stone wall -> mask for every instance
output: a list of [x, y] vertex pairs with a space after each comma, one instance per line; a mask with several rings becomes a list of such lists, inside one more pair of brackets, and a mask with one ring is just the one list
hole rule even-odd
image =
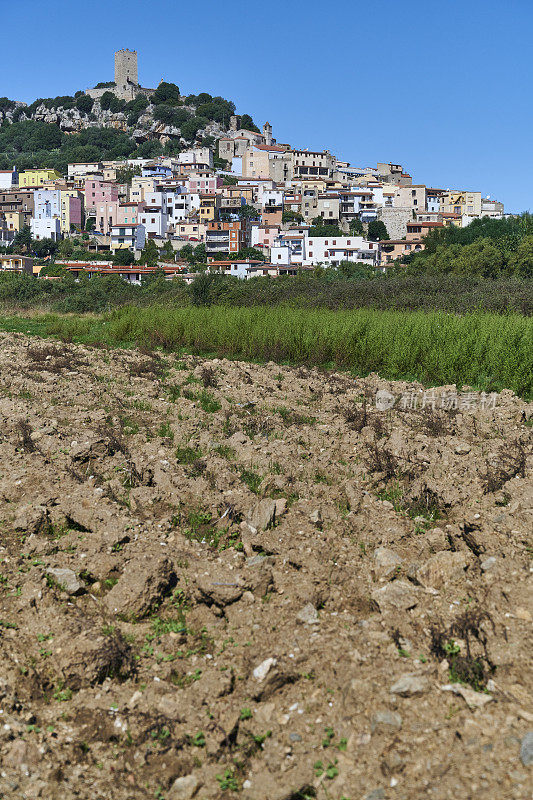
[[378, 209], [378, 219], [384, 222], [387, 229], [390, 239], [405, 239], [407, 232], [407, 223], [413, 220], [413, 215], [411, 209], [405, 208], [387, 208], [383, 207]]

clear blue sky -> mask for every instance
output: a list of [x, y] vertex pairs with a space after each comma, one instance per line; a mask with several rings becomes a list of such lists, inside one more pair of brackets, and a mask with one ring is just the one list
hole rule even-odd
[[279, 141], [313, 149], [327, 149], [356, 165], [375, 165], [377, 160], [401, 163], [413, 176], [414, 181], [443, 188], [469, 188], [502, 200], [510, 212], [532, 208], [533, 60], [532, 56], [533, 4], [530, 0], [342, 0], [331, 2], [288, 0], [257, 3], [240, 0], [190, 2], [133, 0], [27, 0], [4, 7], [0, 55], [1, 95], [30, 102], [37, 97], [70, 94], [113, 77], [115, 48], [138, 50], [140, 83], [155, 87], [161, 78], [177, 83], [183, 93], [207, 92], [234, 100], [240, 113], [250, 113], [259, 126], [268, 118]]

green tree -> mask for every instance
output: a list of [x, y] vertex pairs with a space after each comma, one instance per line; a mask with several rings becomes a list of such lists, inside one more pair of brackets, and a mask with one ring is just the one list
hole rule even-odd
[[19, 253], [26, 252], [30, 251], [32, 244], [31, 228], [27, 225], [24, 225], [15, 235], [13, 242], [13, 247], [14, 251]]
[[282, 223], [290, 223], [292, 222], [301, 223], [305, 220], [301, 213], [290, 210], [285, 210], [282, 214]]
[[237, 211], [238, 216], [242, 220], [255, 220], [259, 218], [259, 213], [254, 207], [247, 204], [243, 204]]
[[361, 280], [374, 277], [375, 273], [373, 268], [361, 262], [341, 261], [337, 270], [342, 277], [349, 280]]
[[509, 268], [512, 273], [521, 278], [533, 279], [533, 235], [526, 235], [518, 245], [515, 252], [512, 255], [509, 261]]
[[159, 251], [153, 239], [147, 239], [144, 247], [141, 252], [140, 262], [145, 265], [150, 267], [156, 266], [159, 258]]
[[126, 166], [117, 168], [116, 173], [116, 182], [120, 184], [124, 184], [131, 185], [133, 177], [136, 176], [141, 175], [141, 169], [139, 166], [129, 165], [124, 165]]
[[56, 253], [57, 257], [66, 259], [72, 257], [73, 252], [76, 244], [75, 240], [71, 238], [65, 238], [59, 242]]
[[229, 260], [236, 260], [249, 259], [265, 261], [266, 257], [261, 250], [253, 247], [246, 247], [248, 248], [243, 248], [237, 253], [233, 253], [229, 255]]
[[77, 109], [81, 112], [85, 114], [89, 114], [92, 110], [94, 101], [90, 96], [85, 94], [82, 94], [76, 98], [75, 103]]
[[255, 125], [251, 116], [247, 114], [243, 114], [240, 119], [240, 128], [254, 132], [259, 132], [259, 128]]
[[171, 261], [175, 261], [175, 251], [170, 240], [166, 240], [160, 251], [160, 255], [161, 259], [167, 261], [167, 260]]
[[180, 102], [180, 92], [179, 88], [176, 84], [163, 81], [162, 80], [151, 98], [152, 103], [155, 105], [162, 103], [172, 104], [176, 104]]
[[115, 251], [112, 260], [114, 265], [121, 266], [129, 266], [135, 263], [135, 259], [134, 255], [132, 251], [126, 248], [122, 248]]
[[320, 237], [324, 238], [329, 237], [341, 237], [345, 235], [338, 227], [334, 225], [324, 224], [325, 225], [313, 226], [309, 229], [309, 237]]
[[237, 185], [238, 183], [238, 178], [234, 176], [230, 175], [225, 175], [223, 178], [223, 185]]
[[49, 238], [44, 238], [40, 240], [33, 240], [31, 249], [34, 254], [37, 258], [45, 258], [53, 255], [56, 251], [58, 244], [57, 242]]
[[357, 236], [364, 236], [364, 228], [362, 223], [359, 218], [355, 218], [349, 221], [349, 225], [350, 233]]
[[189, 288], [192, 303], [196, 306], [205, 306], [211, 304], [211, 290], [215, 277], [212, 273], [206, 272], [198, 276], [191, 284]]
[[100, 98], [100, 106], [102, 110], [109, 110], [112, 103], [116, 96], [113, 92], [109, 91], [105, 91]]
[[368, 225], [368, 231], [367, 235], [369, 240], [372, 241], [388, 240], [390, 238], [387, 231], [385, 224], [380, 220], [372, 220]]

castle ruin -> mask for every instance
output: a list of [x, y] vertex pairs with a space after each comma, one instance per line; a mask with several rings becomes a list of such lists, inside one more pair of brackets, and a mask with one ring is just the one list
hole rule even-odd
[[138, 79], [137, 50], [122, 49], [115, 52], [115, 78], [114, 83], [108, 86], [95, 88], [86, 90], [86, 94], [95, 99], [100, 99], [105, 92], [111, 92], [121, 99], [126, 101], [130, 101], [141, 95], [148, 97], [154, 93], [155, 89], [146, 88], [139, 85]]

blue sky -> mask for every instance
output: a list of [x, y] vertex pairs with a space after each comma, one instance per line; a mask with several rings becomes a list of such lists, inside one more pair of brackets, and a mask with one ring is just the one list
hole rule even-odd
[[156, 86], [161, 78], [177, 83], [183, 93], [207, 92], [234, 100], [240, 113], [250, 113], [259, 126], [268, 118], [279, 141], [313, 149], [327, 149], [356, 165], [375, 165], [376, 161], [400, 162], [413, 176], [414, 181], [443, 188], [469, 188], [502, 200], [510, 212], [533, 208], [531, 144], [533, 125], [531, 38], [533, 34], [533, 3], [529, 0], [424, 0], [342, 0], [325, 3], [314, 0], [259, 3], [238, 0], [190, 2], [133, 0], [46, 0], [29, 0], [4, 7], [2, 45], [0, 52], [1, 95], [30, 102], [37, 97], [69, 94], [113, 77], [113, 52], [125, 46], [139, 53], [139, 79], [144, 86]]

